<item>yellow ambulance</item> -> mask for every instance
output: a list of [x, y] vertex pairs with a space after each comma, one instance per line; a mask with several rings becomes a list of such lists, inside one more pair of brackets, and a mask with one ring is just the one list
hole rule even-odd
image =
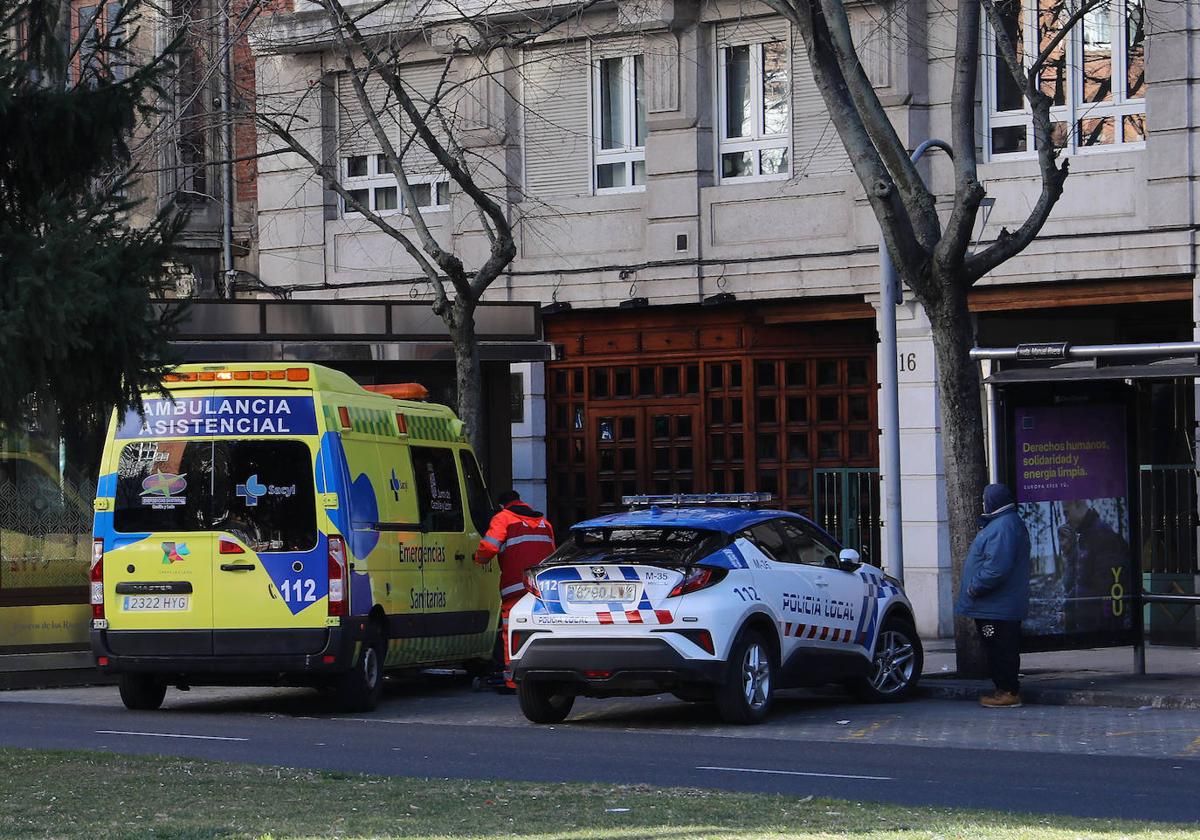
[[167, 396], [146, 393], [142, 411], [114, 412], [107, 436], [95, 506], [91, 568], [92, 648], [101, 672], [118, 675], [121, 699], [131, 710], [160, 707], [169, 684], [185, 688], [193, 684], [304, 685], [333, 689], [345, 709], [369, 710], [380, 700], [384, 669], [481, 662], [492, 655], [499, 603], [497, 564], [477, 565], [472, 556], [493, 510], [477, 462], [456, 416], [444, 406], [403, 398], [405, 387], [365, 389], [341, 372], [316, 365], [184, 365], [165, 377]]

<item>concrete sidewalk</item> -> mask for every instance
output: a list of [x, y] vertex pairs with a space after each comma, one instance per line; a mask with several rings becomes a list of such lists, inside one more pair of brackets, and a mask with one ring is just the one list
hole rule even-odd
[[[1046, 705], [1110, 706], [1131, 708], [1200, 709], [1200, 648], [1152, 646], [1146, 648], [1146, 674], [1135, 674], [1133, 647], [1124, 647], [1023, 654], [1021, 659], [1022, 695], [1025, 702]], [[925, 641], [925, 667], [920, 689], [926, 696], [973, 700], [994, 690], [990, 681], [960, 678], [956, 675], [953, 639]]]

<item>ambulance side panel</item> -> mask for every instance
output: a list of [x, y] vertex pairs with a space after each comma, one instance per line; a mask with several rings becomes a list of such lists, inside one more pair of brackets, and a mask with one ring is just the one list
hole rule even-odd
[[385, 584], [389, 597], [386, 605], [389, 643], [385, 665], [392, 667], [412, 666], [423, 661], [421, 641], [426, 634], [425, 610], [416, 595], [423, 590], [422, 538], [408, 445], [400, 440], [384, 441], [379, 444], [379, 468], [381, 480], [388, 491], [383, 494], [381, 528], [381, 540], [388, 543], [398, 559]]
[[423, 590], [418, 596], [426, 610], [429, 661], [448, 658], [483, 658], [490, 654], [495, 638], [497, 609], [492, 609], [493, 600], [498, 606], [498, 579], [495, 572], [480, 567], [473, 559], [480, 537], [467, 515], [466, 500], [459, 464], [459, 447], [439, 442], [413, 441], [410, 447], [423, 533]]

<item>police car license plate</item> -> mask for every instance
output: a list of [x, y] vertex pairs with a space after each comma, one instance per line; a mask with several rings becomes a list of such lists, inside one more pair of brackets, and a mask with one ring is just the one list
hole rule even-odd
[[603, 603], [632, 601], [636, 596], [637, 585], [633, 583], [605, 582], [566, 583], [566, 600], [576, 603]]
[[124, 596], [123, 611], [183, 611], [189, 608], [189, 596], [185, 595], [131, 595]]

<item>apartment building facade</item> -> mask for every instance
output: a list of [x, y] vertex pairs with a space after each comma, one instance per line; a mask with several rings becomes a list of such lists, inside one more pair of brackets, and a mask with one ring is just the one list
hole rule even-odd
[[[785, 507], [807, 512], [879, 561], [879, 509], [877, 376], [878, 227], [812, 79], [803, 42], [784, 20], [754, 2], [617, 2], [590, 5], [561, 26], [478, 59], [455, 52], [478, 31], [446, 7], [376, 9], [363, 25], [400, 49], [399, 75], [418, 97], [431, 102], [450, 90], [455, 129], [479, 176], [515, 222], [517, 258], [487, 298], [541, 303], [554, 361], [515, 366], [514, 481], [562, 525], [612, 508], [629, 492], [768, 491]], [[1056, 139], [1072, 162], [1065, 193], [1036, 243], [979, 283], [971, 301], [980, 345], [1056, 340], [1091, 343], [1190, 339], [1194, 332], [1198, 151], [1195, 130], [1197, 20], [1194, 4], [1111, 0], [1065, 40], [1040, 82], [1055, 98]], [[261, 159], [257, 182], [258, 274], [266, 286], [296, 299], [428, 298], [428, 283], [404, 249], [323, 184], [303, 158], [288, 152]], [[365, 207], [409, 231], [398, 189], [317, 6], [302, 1], [256, 29], [258, 103], [297, 117], [296, 131]], [[950, 553], [930, 325], [911, 299], [898, 307], [902, 475], [903, 492], [906, 581], [924, 634], [947, 635], [951, 629]], [[862, 63], [908, 148], [930, 137], [948, 138], [954, 19], [938, 5], [853, 3], [848, 11]], [[982, 245], [1023, 222], [1040, 188], [1030, 117], [985, 47], [978, 102], [980, 173], [991, 199], [975, 234]], [[438, 240], [468, 260], [479, 258], [486, 236], [470, 202], [417, 144], [411, 153], [414, 198]], [[1009, 34], [1034, 51], [1058, 9], [1028, 2], [1009, 22]], [[932, 153], [920, 165], [941, 206], [949, 207], [953, 175], [946, 158]], [[534, 29], [538, 17], [506, 6], [494, 14]], [[260, 132], [259, 153], [279, 151], [278, 139]], [[387, 90], [367, 87], [387, 113]]]

